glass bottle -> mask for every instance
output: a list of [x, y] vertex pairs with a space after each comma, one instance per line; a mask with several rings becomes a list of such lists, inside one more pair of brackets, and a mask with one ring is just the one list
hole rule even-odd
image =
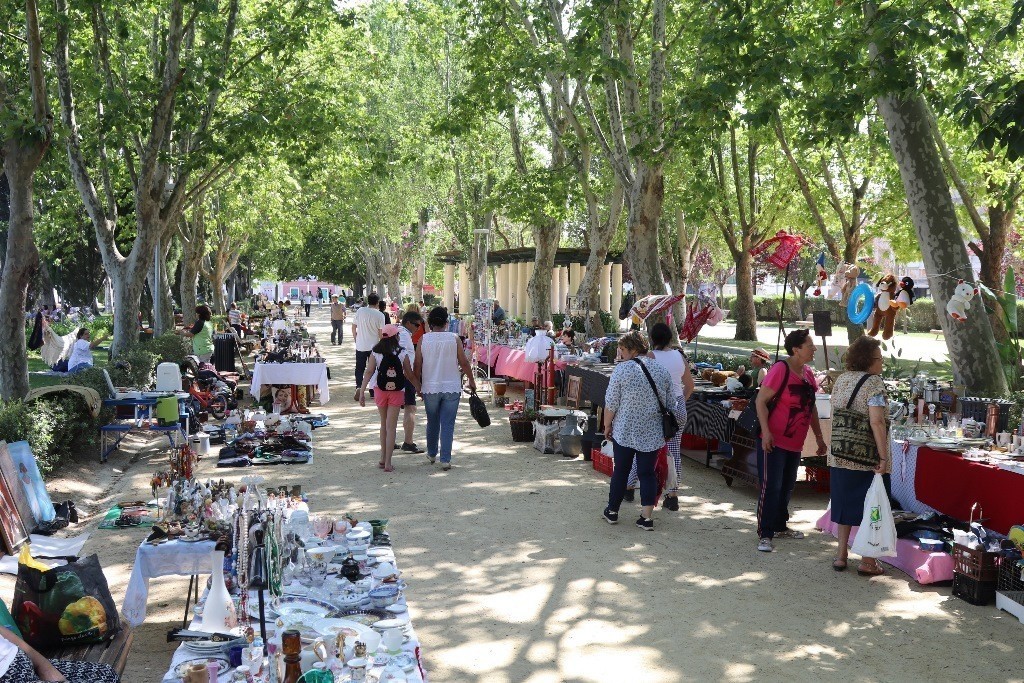
[[297, 683], [302, 676], [301, 665], [301, 651], [302, 647], [299, 630], [289, 629], [282, 632], [282, 650], [284, 655], [285, 667], [284, 675], [282, 679], [282, 683]]

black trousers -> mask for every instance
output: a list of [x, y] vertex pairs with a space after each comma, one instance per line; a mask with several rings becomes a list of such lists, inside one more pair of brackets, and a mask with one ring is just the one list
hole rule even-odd
[[360, 351], [356, 350], [356, 359], [355, 374], [356, 384], [357, 388], [362, 386], [366, 367], [368, 359], [371, 353], [370, 351]]
[[311, 308], [311, 304], [304, 304], [305, 313], [306, 317], [310, 317]]
[[340, 320], [332, 320], [331, 322], [332, 326], [331, 341], [332, 343], [339, 343], [343, 342], [343, 333], [344, 321]]

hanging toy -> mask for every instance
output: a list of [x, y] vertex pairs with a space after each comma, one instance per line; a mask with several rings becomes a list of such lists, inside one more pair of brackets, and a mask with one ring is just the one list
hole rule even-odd
[[828, 274], [825, 268], [825, 254], [823, 250], [816, 259], [816, 287], [812, 294], [816, 297], [821, 296], [822, 292], [822, 287], [828, 278]]
[[894, 275], [890, 273], [882, 277], [876, 284], [875, 304], [872, 318], [867, 335], [876, 336], [881, 328], [883, 339], [888, 340], [893, 336], [895, 325], [895, 318], [900, 309], [891, 305], [896, 297], [897, 281]]
[[860, 267], [854, 264], [849, 264], [844, 262], [839, 264], [834, 277], [831, 289], [832, 298], [839, 301], [848, 302], [851, 294], [857, 286], [857, 280], [860, 274]]
[[869, 317], [873, 308], [873, 293], [871, 287], [866, 283], [859, 283], [852, 291], [849, 297], [847, 308], [847, 315], [850, 322], [854, 324], [863, 324]]
[[914, 291], [915, 283], [913, 279], [908, 276], [904, 276], [900, 281], [898, 286], [896, 298], [892, 301], [891, 305], [904, 310], [908, 308], [913, 303], [915, 296]]
[[968, 284], [963, 279], [959, 279], [952, 296], [946, 306], [947, 313], [955, 320], [959, 322], [963, 322], [967, 320], [966, 310], [970, 308], [970, 300], [979, 293], [979, 289]]

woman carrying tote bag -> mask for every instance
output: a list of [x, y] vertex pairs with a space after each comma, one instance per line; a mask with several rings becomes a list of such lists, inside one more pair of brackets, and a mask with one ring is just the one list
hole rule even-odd
[[[890, 469], [888, 427], [888, 403], [884, 383], [880, 376], [883, 366], [879, 340], [866, 335], [860, 337], [849, 347], [846, 357], [846, 372], [835, 380], [831, 397], [833, 420], [832, 446], [829, 455], [831, 495], [831, 518], [838, 526], [838, 553], [832, 565], [836, 571], [845, 571], [848, 559], [848, 543], [852, 527], [860, 525], [863, 515], [865, 497], [876, 473], [887, 473]], [[876, 576], [885, 573], [873, 557], [862, 557], [858, 570], [859, 575]]]

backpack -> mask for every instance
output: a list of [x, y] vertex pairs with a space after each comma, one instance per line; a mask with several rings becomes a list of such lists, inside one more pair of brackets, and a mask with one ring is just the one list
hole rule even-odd
[[397, 391], [404, 390], [406, 385], [406, 380], [404, 373], [403, 362], [398, 353], [391, 353], [389, 354], [384, 354], [377, 370], [377, 386], [380, 390], [387, 391]]

